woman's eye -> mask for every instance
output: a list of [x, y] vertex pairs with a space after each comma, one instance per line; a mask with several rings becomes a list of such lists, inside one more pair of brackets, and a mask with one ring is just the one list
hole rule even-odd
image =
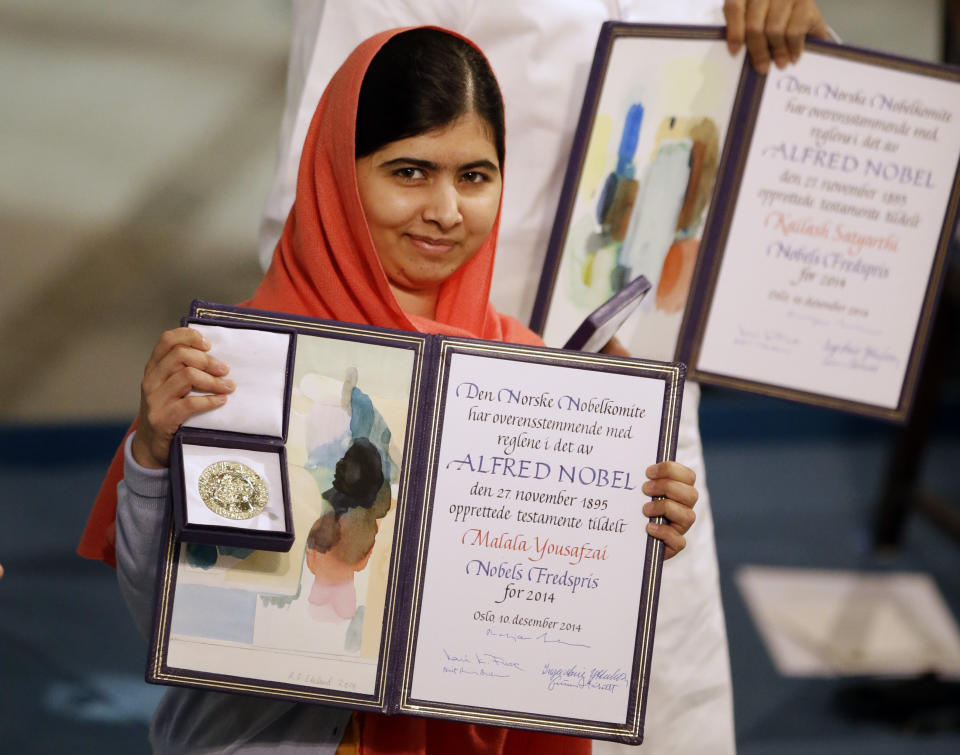
[[394, 175], [405, 180], [418, 180], [424, 178], [425, 175], [422, 169], [417, 167], [406, 167], [395, 170]]
[[480, 171], [469, 171], [463, 174], [462, 179], [469, 183], [482, 183], [488, 181], [488, 176], [484, 173]]

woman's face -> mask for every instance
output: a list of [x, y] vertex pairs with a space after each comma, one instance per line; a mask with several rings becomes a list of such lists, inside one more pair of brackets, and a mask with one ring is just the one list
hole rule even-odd
[[477, 114], [468, 113], [444, 128], [392, 142], [356, 162], [358, 187], [365, 215], [377, 253], [392, 287], [399, 293], [435, 296], [441, 284], [476, 253], [489, 233], [496, 218], [502, 185], [498, 156], [488, 126]]

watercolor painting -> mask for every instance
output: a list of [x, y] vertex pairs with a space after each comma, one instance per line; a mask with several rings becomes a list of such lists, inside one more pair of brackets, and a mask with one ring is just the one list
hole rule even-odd
[[741, 57], [729, 55], [721, 39], [714, 43], [654, 37], [618, 37], [604, 54], [610, 55], [598, 97], [588, 95], [585, 106], [597, 103], [572, 203], [559, 211], [557, 221], [565, 224], [565, 234], [557, 261], [558, 269], [543, 332], [548, 345], [561, 346], [584, 318], [641, 273], [652, 283], [653, 290], [618, 335], [635, 356], [671, 360], [710, 205], [735, 96]]
[[[415, 354], [408, 349], [312, 336], [298, 336], [286, 449], [295, 541], [288, 554], [191, 544], [181, 551], [171, 626], [172, 643], [228, 643], [262, 655], [293, 652], [330, 659], [364, 659], [375, 668], [380, 651]], [[372, 683], [371, 672], [360, 669], [364, 664], [347, 663], [343, 674], [356, 674], [360, 690]], [[208, 671], [223, 673], [213, 653]]]
[[380, 451], [365, 436], [355, 436], [350, 447], [336, 463], [332, 486], [321, 495], [331, 508], [315, 521], [308, 535], [305, 556], [306, 566], [315, 577], [308, 600], [311, 605], [311, 614], [318, 621], [334, 622], [354, 619], [358, 610], [354, 574], [365, 569], [374, 548], [380, 520], [389, 512], [391, 505], [390, 486], [383, 473], [383, 461]]

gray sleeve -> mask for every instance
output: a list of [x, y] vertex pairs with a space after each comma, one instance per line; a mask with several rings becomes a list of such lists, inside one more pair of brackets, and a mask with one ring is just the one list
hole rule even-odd
[[[162, 755], [191, 752], [294, 753], [334, 755], [352, 713], [347, 710], [203, 690], [172, 687], [159, 703], [151, 727], [150, 738], [153, 751]], [[125, 446], [124, 479], [119, 483], [116, 522], [117, 573], [120, 590], [140, 632], [149, 639], [152, 628], [157, 574], [161, 550], [166, 542], [171, 506], [169, 471], [144, 469], [133, 460], [130, 446], [133, 437], [132, 433]]]
[[142, 467], [132, 458], [131, 445], [134, 435], [130, 433], [124, 448], [124, 476], [117, 488], [116, 538], [117, 576], [121, 593], [141, 634], [148, 638], [151, 632], [157, 571], [161, 547], [166, 537], [171, 507], [169, 470], [153, 470]]

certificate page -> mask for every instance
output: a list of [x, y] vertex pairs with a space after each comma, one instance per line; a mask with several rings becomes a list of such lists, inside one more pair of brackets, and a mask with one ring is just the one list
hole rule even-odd
[[631, 688], [642, 591], [649, 578], [644, 572], [647, 519], [642, 515], [644, 471], [657, 457], [667, 381], [649, 377], [454, 353], [449, 362], [444, 411], [435, 454], [435, 476], [410, 695], [414, 700], [622, 724], [637, 690]]
[[955, 81], [807, 50], [798, 64], [781, 71], [773, 68], [767, 77], [745, 165], [695, 365], [696, 372], [733, 377], [888, 408], [897, 408], [953, 187], [960, 145], [960, 89]]

